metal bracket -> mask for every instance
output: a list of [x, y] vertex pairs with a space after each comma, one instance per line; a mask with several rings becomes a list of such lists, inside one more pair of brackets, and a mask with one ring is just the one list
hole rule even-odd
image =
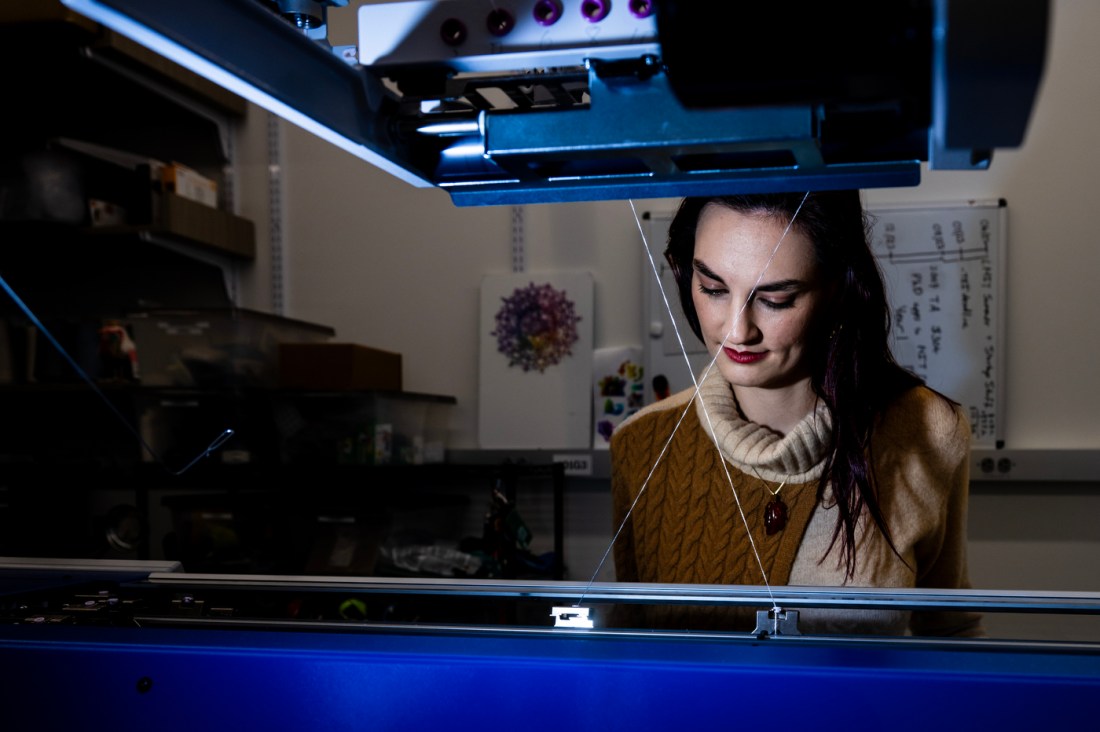
[[770, 610], [756, 611], [756, 627], [752, 634], [761, 639], [769, 636], [786, 635], [797, 636], [801, 634], [798, 628], [798, 620], [799, 612], [795, 610], [785, 610], [775, 607]]

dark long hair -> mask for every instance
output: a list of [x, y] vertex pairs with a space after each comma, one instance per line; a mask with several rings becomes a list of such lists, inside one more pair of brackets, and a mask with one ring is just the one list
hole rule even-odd
[[869, 225], [858, 190], [800, 193], [762, 194], [684, 199], [670, 226], [665, 256], [672, 267], [685, 317], [697, 337], [703, 338], [692, 295], [692, 280], [696, 230], [702, 210], [709, 204], [720, 205], [741, 213], [772, 217], [785, 224], [793, 219], [793, 227], [812, 242], [820, 275], [833, 296], [810, 339], [811, 381], [813, 391], [828, 409], [832, 420], [825, 465], [816, 491], [820, 502], [831, 480], [838, 516], [830, 548], [840, 541], [849, 578], [855, 571], [855, 533], [859, 516], [865, 508], [889, 543], [894, 547], [878, 499], [871, 452], [871, 434], [876, 418], [903, 392], [924, 382], [897, 363], [889, 347], [891, 315], [882, 276], [869, 244]]

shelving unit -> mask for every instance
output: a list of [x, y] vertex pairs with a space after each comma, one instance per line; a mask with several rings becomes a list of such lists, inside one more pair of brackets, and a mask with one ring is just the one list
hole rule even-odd
[[[222, 464], [215, 457], [178, 476], [154, 462], [125, 466], [87, 463], [3, 463], [0, 472], [0, 555], [92, 559], [162, 559], [180, 561], [188, 572], [406, 576], [418, 574], [394, 564], [384, 551], [436, 545], [472, 555], [498, 557], [495, 567], [483, 563], [479, 577], [562, 579], [564, 571], [563, 528], [564, 473], [561, 465], [338, 465]], [[495, 487], [503, 489], [521, 520], [526, 510], [551, 500], [552, 528], [538, 527], [528, 551], [499, 526], [494, 533], [485, 521]]]
[[[5, 95], [12, 102], [0, 119], [5, 148], [0, 154], [0, 275], [97, 385], [91, 389], [10, 297], [0, 296], [0, 402], [6, 417], [0, 425], [0, 554], [143, 559], [163, 554], [167, 535], [176, 535], [176, 550], [202, 569], [316, 570], [327, 524], [318, 517], [387, 516], [405, 503], [422, 504], [434, 493], [430, 484], [463, 484], [485, 499], [501, 466], [379, 465], [340, 452], [341, 440], [367, 423], [363, 414], [392, 403], [434, 409], [454, 403], [451, 397], [408, 393], [304, 392], [234, 383], [180, 389], [101, 379], [98, 330], [104, 321], [151, 310], [232, 308], [227, 270], [251, 263], [256, 252], [254, 223], [236, 215], [235, 132], [249, 109], [243, 100], [50, 0], [0, 7], [0, 60], [6, 67]], [[217, 183], [217, 208], [157, 188], [146, 165], [178, 163]], [[166, 517], [221, 516], [227, 504], [237, 511], [228, 522], [207, 521], [205, 538], [183, 534]], [[562, 484], [553, 467], [525, 468], [553, 494], [559, 520]], [[226, 427], [236, 432], [225, 446], [177, 476]], [[106, 222], [91, 215], [91, 199], [109, 203], [126, 217]], [[395, 439], [393, 461], [418, 462], [426, 457]], [[217, 535], [233, 545], [197, 549], [194, 540], [218, 542]], [[553, 539], [560, 577], [560, 529]], [[442, 459], [442, 446], [428, 460]]]
[[[0, 188], [4, 189], [0, 217], [3, 223], [44, 222], [69, 224], [68, 230], [53, 229], [54, 237], [98, 237], [86, 245], [101, 246], [105, 238], [142, 240], [146, 245], [166, 241], [244, 261], [255, 257], [254, 225], [235, 214], [234, 132], [248, 111], [244, 100], [51, 1], [31, 3], [10, 3], [0, 10], [0, 59], [10, 71], [4, 92], [15, 102], [0, 121], [0, 132], [8, 143], [0, 159]], [[218, 207], [210, 207], [153, 186], [147, 165], [180, 163], [218, 185]], [[94, 228], [88, 205], [94, 199], [124, 210], [125, 222]]]
[[[138, 430], [144, 401], [152, 393], [134, 385], [105, 384], [102, 396], [83, 383], [66, 358], [71, 357], [92, 379], [99, 379], [99, 328], [105, 323], [153, 308], [225, 308], [231, 306], [230, 269], [255, 258], [254, 224], [235, 213], [234, 136], [248, 109], [242, 99], [51, 0], [32, 3], [7, 3], [0, 10], [0, 59], [9, 71], [5, 92], [14, 102], [0, 119], [0, 132], [7, 143], [0, 156], [0, 273], [16, 298], [0, 296], [0, 378], [6, 412], [26, 415], [25, 426], [42, 426], [13, 433], [3, 452], [17, 459], [52, 443], [69, 449], [53, 453], [67, 462], [79, 461], [98, 450], [102, 463], [124, 462], [139, 454], [138, 442], [122, 426], [126, 420]], [[164, 189], [150, 172], [159, 163], [183, 165], [217, 184], [218, 206], [205, 205]], [[128, 420], [115, 419], [101, 401], [116, 402]], [[105, 220], [92, 214], [109, 206], [117, 216]], [[117, 429], [132, 441], [123, 448], [113, 438]], [[60, 343], [65, 354], [55, 349], [42, 327]], [[64, 429], [87, 418], [84, 429]]]

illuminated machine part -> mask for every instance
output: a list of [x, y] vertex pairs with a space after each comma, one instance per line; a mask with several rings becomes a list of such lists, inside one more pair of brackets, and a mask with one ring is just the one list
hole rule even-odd
[[283, 0], [279, 3], [210, 0], [62, 0], [66, 4], [412, 184], [447, 189], [456, 205], [488, 205], [746, 192], [910, 186], [920, 182], [920, 168], [984, 169], [997, 149], [1021, 146], [1044, 67], [1049, 0], [856, 0], [840, 3], [801, 0], [710, 3], [649, 0], [459, 0], [374, 3], [358, 7], [358, 46], [333, 49], [317, 32], [325, 27], [325, 6], [345, 6], [346, 0]]

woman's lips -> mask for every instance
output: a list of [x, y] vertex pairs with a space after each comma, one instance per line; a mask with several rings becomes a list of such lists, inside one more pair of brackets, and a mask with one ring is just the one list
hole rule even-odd
[[765, 358], [767, 352], [743, 352], [727, 347], [723, 347], [724, 352], [730, 360], [740, 364], [749, 364], [757, 362]]

